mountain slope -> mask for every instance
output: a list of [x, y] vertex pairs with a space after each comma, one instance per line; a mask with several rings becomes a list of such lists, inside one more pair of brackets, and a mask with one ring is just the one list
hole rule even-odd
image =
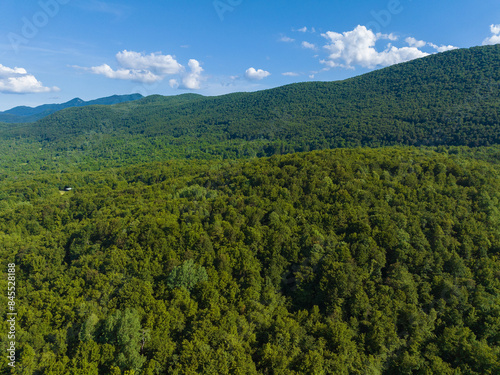
[[484, 146], [500, 143], [500, 45], [450, 51], [386, 68], [340, 82], [313, 82], [293, 84], [259, 92], [230, 94], [216, 97], [204, 97], [197, 95], [183, 95], [172, 97], [153, 96], [136, 101], [107, 107], [95, 106], [67, 109], [53, 114], [35, 123], [0, 130], [0, 152], [7, 152], [14, 139], [18, 147], [23, 143], [44, 149], [47, 161], [64, 152], [74, 157], [73, 165], [83, 160], [120, 165], [143, 161], [190, 157], [202, 158], [247, 157], [329, 148], [344, 147], [401, 145], [426, 146], [451, 145]]
[[3, 112], [0, 112], [0, 122], [13, 123], [34, 122], [53, 113], [66, 108], [87, 106], [92, 105], [109, 105], [132, 101], [140, 99], [144, 96], [140, 94], [132, 94], [130, 95], [115, 95], [108, 97], [101, 98], [89, 101], [84, 101], [79, 98], [75, 98], [67, 102], [59, 104], [47, 104], [35, 107], [19, 106]]

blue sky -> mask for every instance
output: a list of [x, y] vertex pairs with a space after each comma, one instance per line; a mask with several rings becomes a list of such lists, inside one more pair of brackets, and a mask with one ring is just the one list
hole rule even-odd
[[0, 8], [0, 111], [19, 105], [33, 106], [46, 103], [59, 103], [78, 97], [87, 100], [110, 95], [131, 93], [173, 95], [190, 92], [206, 95], [217, 95], [238, 91], [254, 91], [296, 82], [340, 80], [390, 65], [450, 49], [500, 43], [500, 2], [496, 0], [467, 1], [395, 0], [356, 1], [324, 0], [309, 1], [279, 0], [147, 0], [143, 1], [59, 0], [1, 0]]

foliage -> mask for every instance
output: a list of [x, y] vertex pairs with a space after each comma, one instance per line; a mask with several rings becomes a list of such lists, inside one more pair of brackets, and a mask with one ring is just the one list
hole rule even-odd
[[[16, 262], [16, 289], [18, 353], [17, 373], [30, 374], [283, 374], [495, 374], [500, 372], [500, 263], [500, 177], [495, 149], [471, 150], [463, 147], [437, 151], [421, 148], [389, 148], [381, 149], [345, 149], [309, 152], [245, 161], [174, 161], [92, 172], [43, 173], [35, 177], [10, 175], [0, 180], [0, 257], [3, 265]], [[0, 358], [0, 368], [7, 369], [6, 357]], [[72, 186], [74, 190], [60, 194], [63, 186]], [[7, 306], [6, 295], [0, 295], [0, 304]], [[6, 347], [6, 335], [0, 336], [1, 347]], [[6, 291], [6, 277], [1, 278], [0, 285]], [[6, 333], [5, 318], [0, 329]]]
[[200, 282], [208, 280], [208, 276], [205, 268], [199, 265], [193, 263], [193, 259], [189, 259], [179, 266], [174, 267], [168, 276], [166, 283], [168, 287], [173, 289], [177, 287], [184, 288], [190, 291], [194, 286]]

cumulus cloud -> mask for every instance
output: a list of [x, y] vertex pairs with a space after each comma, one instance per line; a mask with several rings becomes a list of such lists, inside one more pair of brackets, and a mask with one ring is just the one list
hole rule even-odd
[[409, 37], [404, 40], [412, 47], [415, 47], [420, 48], [426, 46], [427, 43], [425, 41], [419, 40], [416, 39], [412, 37]]
[[282, 36], [279, 40], [279, 41], [284, 42], [289, 42], [287, 43], [293, 42], [296, 40], [294, 39], [286, 36]]
[[438, 52], [445, 52], [451, 50], [459, 48], [451, 45], [444, 46], [446, 45], [444, 45], [438, 46], [438, 45], [431, 43], [426, 43], [433, 48]]
[[496, 25], [492, 24], [491, 26], [490, 24], [490, 30], [493, 35], [490, 37], [485, 39], [482, 44], [485, 45], [492, 45], [499, 44], [500, 42], [500, 24]]
[[188, 65], [191, 71], [183, 77], [182, 81], [183, 83], [183, 88], [190, 89], [200, 89], [201, 79], [202, 81], [202, 75], [203, 69], [198, 61], [194, 59], [189, 59]]
[[262, 79], [267, 77], [272, 74], [271, 73], [267, 71], [265, 71], [261, 69], [256, 70], [256, 69], [252, 67], [248, 69], [247, 69], [245, 73], [245, 77], [249, 80], [254, 80], [254, 81], [258, 80], [262, 80]]
[[174, 88], [175, 89], [176, 89], [180, 86], [178, 81], [175, 79], [170, 79], [169, 82], [170, 87]]
[[290, 76], [292, 77], [299, 76], [299, 74], [295, 72], [285, 72], [281, 74], [284, 76]]
[[379, 33], [376, 34], [377, 39], [386, 39], [392, 41], [397, 41], [398, 39], [398, 37], [392, 33], [388, 34], [384, 34], [379, 32]]
[[203, 69], [198, 61], [194, 59], [190, 59], [188, 63], [189, 71], [171, 55], [164, 55], [160, 53], [152, 53], [148, 55], [133, 51], [124, 50], [116, 54], [116, 59], [119, 67], [114, 69], [107, 64], [83, 69], [99, 75], [112, 79], [128, 80], [137, 82], [150, 84], [161, 81], [167, 77], [177, 75], [179, 78], [171, 78], [169, 81], [170, 86], [174, 88], [197, 89], [201, 88], [202, 75]]
[[303, 33], [307, 32], [308, 28], [307, 30], [307, 27], [303, 27], [299, 29], [296, 31], [303, 32], [305, 32]]
[[116, 58], [121, 67], [131, 69], [137, 71], [146, 71], [151, 72], [157, 75], [168, 75], [177, 74], [183, 71], [183, 66], [176, 61], [171, 55], [165, 55], [153, 53], [148, 55], [144, 55], [137, 52], [124, 50], [124, 51], [117, 53]]
[[309, 49], [316, 50], [316, 46], [312, 43], [306, 42], [308, 41], [303, 41], [301, 45], [302, 45], [303, 48]]
[[329, 67], [335, 67], [339, 66], [349, 68], [358, 65], [367, 68], [373, 68], [379, 66], [386, 66], [411, 60], [429, 55], [429, 53], [424, 52], [415, 47], [405, 47], [397, 48], [389, 43], [384, 50], [378, 51], [375, 47], [377, 41], [384, 40], [388, 40], [392, 41], [396, 38], [391, 34], [377, 34], [363, 26], [358, 25], [354, 30], [342, 33], [343, 34], [329, 31], [321, 35], [328, 40], [329, 43], [323, 47], [329, 52], [328, 58], [320, 61]]
[[409, 37], [404, 40], [412, 47], [421, 48], [426, 46], [430, 46], [438, 52], [443, 52], [455, 49], [459, 48], [451, 45], [443, 45], [439, 46], [433, 43], [427, 42], [420, 40], [418, 40], [412, 37]]
[[12, 68], [7, 67], [0, 64], [0, 92], [5, 93], [25, 94], [26, 93], [41, 93], [55, 91], [59, 91], [59, 88], [55, 87], [50, 88], [45, 86], [32, 75], [30, 74], [23, 68], [16, 67]]
[[155, 74], [150, 71], [145, 70], [129, 69], [121, 69], [113, 70], [108, 64], [104, 64], [94, 67], [88, 68], [92, 73], [105, 76], [108, 78], [114, 79], [129, 80], [137, 82], [148, 83], [153, 83], [159, 81], [163, 79], [163, 77]]

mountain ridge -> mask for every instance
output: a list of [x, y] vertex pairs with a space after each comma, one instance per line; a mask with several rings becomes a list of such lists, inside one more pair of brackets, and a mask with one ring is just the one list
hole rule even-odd
[[220, 96], [204, 96], [192, 93], [175, 96], [153, 95], [131, 102], [108, 106], [91, 106], [68, 108], [50, 115], [36, 122], [9, 127], [0, 125], [0, 153], [8, 156], [12, 147], [33, 148], [22, 163], [60, 160], [73, 165], [92, 165], [95, 169], [103, 165], [129, 165], [134, 163], [184, 158], [208, 159], [221, 158], [225, 159], [248, 158], [324, 149], [352, 147], [419, 146], [466, 146], [473, 147], [500, 144], [500, 45], [454, 50], [391, 66], [342, 81], [330, 82], [303, 82], [255, 92], [232, 93]]
[[60, 110], [73, 107], [77, 107], [93, 105], [109, 105], [138, 100], [144, 97], [141, 94], [135, 93], [128, 95], [116, 95], [85, 101], [78, 97], [72, 99], [64, 103], [52, 104], [44, 104], [36, 107], [22, 106], [18, 106], [2, 112], [0, 112], [0, 122], [9, 123], [13, 123], [34, 122]]

